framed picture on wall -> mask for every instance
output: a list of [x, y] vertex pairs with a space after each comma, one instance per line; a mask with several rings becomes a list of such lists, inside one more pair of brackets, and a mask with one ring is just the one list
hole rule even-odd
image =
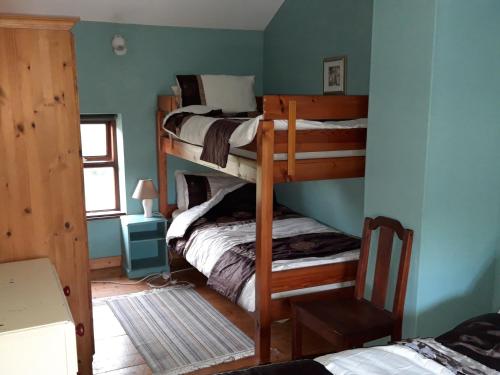
[[340, 95], [344, 95], [346, 91], [346, 66], [347, 56], [341, 56], [339, 57], [325, 58], [323, 62], [323, 80], [324, 94]]

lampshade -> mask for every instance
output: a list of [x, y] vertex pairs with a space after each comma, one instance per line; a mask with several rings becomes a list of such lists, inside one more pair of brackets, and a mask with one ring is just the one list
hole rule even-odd
[[156, 198], [158, 197], [158, 193], [156, 190], [152, 180], [150, 179], [147, 179], [143, 180], [139, 180], [139, 181], [135, 190], [132, 196], [132, 198], [137, 199], [151, 199]]

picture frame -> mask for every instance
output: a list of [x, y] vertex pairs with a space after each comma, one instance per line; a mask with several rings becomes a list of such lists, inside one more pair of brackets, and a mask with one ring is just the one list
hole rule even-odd
[[346, 91], [346, 86], [347, 76], [346, 72], [347, 56], [340, 56], [338, 57], [325, 58], [323, 61], [323, 93], [326, 95], [345, 95]]

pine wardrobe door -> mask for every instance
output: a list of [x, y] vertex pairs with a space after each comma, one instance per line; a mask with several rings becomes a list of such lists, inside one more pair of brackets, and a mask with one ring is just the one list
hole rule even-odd
[[0, 15], [0, 258], [1, 262], [44, 257], [48, 257], [55, 266], [68, 300], [77, 331], [77, 343], [80, 374], [92, 374], [93, 343], [90, 288], [89, 283], [87, 231], [84, 207], [82, 164], [80, 153], [79, 109], [76, 80], [75, 56], [71, 29], [78, 19]]

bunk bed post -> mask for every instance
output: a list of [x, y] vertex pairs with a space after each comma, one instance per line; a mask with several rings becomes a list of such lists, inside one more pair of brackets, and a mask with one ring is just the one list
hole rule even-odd
[[273, 121], [260, 121], [257, 137], [257, 171], [256, 220], [256, 289], [255, 298], [256, 314], [255, 353], [260, 363], [270, 363], [271, 335], [271, 281], [272, 259], [272, 232], [273, 210], [273, 171], [274, 137], [274, 126]]
[[295, 168], [296, 136], [296, 100], [289, 100], [288, 125], [288, 129], [287, 161], [287, 179], [288, 181], [292, 180], [295, 174]]
[[164, 116], [164, 111], [157, 111], [156, 121], [157, 123], [156, 131], [157, 133], [157, 166], [158, 182], [159, 196], [159, 210], [165, 217], [169, 217], [168, 200], [168, 195], [167, 172], [167, 155], [163, 152], [162, 147], [162, 120]]

